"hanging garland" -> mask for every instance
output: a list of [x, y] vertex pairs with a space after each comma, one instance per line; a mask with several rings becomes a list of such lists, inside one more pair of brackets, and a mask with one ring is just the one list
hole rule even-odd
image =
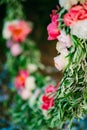
[[42, 97], [43, 99], [43, 103], [45, 100], [43, 94], [43, 92], [46, 86], [46, 94], [48, 94], [52, 91], [56, 91], [55, 82], [48, 76], [43, 76], [39, 71], [45, 67], [40, 63], [40, 53], [35, 44], [28, 36], [31, 33], [32, 29], [32, 23], [24, 20], [24, 16], [23, 9], [21, 2], [21, 0], [20, 1], [12, 0], [5, 0], [7, 1], [2, 0], [1, 3], [6, 3], [7, 7], [6, 9], [7, 13], [6, 17], [4, 21], [3, 32], [2, 30], [3, 37], [6, 41], [6, 45], [8, 49], [6, 53], [6, 65], [7, 65], [11, 80], [13, 81], [13, 85], [14, 87], [12, 90], [13, 97], [11, 107], [10, 105], [9, 113], [11, 116], [11, 120], [15, 126], [16, 125], [18, 129], [35, 130], [49, 130], [50, 127], [46, 118], [47, 118], [46, 113], [41, 110], [41, 108], [45, 109], [49, 109], [53, 104], [53, 98], [49, 100], [48, 104], [42, 105], [41, 100]]
[[[55, 65], [56, 67], [59, 71], [63, 70], [63, 76], [59, 86], [56, 92], [53, 92], [54, 96], [54, 104], [50, 109], [48, 112], [49, 120], [51, 127], [58, 128], [62, 128], [64, 122], [71, 120], [69, 121], [73, 122], [72, 121], [75, 117], [78, 118], [82, 118], [83, 115], [87, 113], [87, 27], [86, 29], [87, 23], [87, 4], [86, 0], [74, 0], [76, 1], [68, 0], [59, 0], [60, 7], [57, 7], [57, 9], [52, 11], [52, 14], [50, 15], [51, 19], [51, 23], [49, 24], [47, 28], [49, 37], [48, 36], [48, 40], [58, 40], [56, 48], [58, 52], [58, 56], [54, 58]], [[71, 125], [70, 123], [70, 128], [72, 128]]]

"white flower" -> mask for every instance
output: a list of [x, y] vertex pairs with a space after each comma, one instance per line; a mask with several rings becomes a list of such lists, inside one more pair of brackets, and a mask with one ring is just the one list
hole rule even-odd
[[87, 39], [87, 19], [85, 20], [79, 21], [74, 24], [71, 28], [71, 34], [75, 35], [80, 38], [85, 39]]
[[20, 93], [20, 97], [21, 96], [23, 100], [26, 100], [30, 98], [32, 94], [29, 90], [24, 88]]
[[28, 64], [27, 67], [27, 71], [28, 69], [29, 73], [33, 73], [33, 72], [37, 71], [38, 67], [34, 64]]
[[63, 49], [61, 52], [61, 54], [65, 56], [66, 57], [69, 53], [70, 52], [66, 49]]
[[35, 82], [35, 78], [32, 76], [30, 76], [26, 79], [25, 84], [25, 88], [26, 88], [31, 91], [35, 89], [36, 86]]
[[62, 42], [57, 42], [56, 46], [56, 50], [61, 53], [62, 50], [66, 48], [65, 44]]
[[68, 58], [66, 57], [68, 54], [68, 53], [67, 49], [63, 49], [61, 53], [61, 54], [54, 58], [55, 67], [60, 71], [64, 69], [68, 64]]
[[71, 47], [72, 43], [69, 35], [66, 35], [65, 31], [63, 29], [60, 33], [60, 35], [58, 37], [59, 42], [63, 44], [60, 46], [64, 48], [67, 47], [67, 48]]
[[74, 5], [76, 5], [78, 2], [83, 3], [86, 1], [84, 0], [59, 0], [59, 3], [61, 7], [63, 7], [68, 10], [69, 9]]
[[3, 31], [2, 33], [4, 38], [7, 39], [9, 39], [11, 37], [11, 33], [8, 27], [9, 27], [10, 23], [11, 22], [6, 22], [4, 26]]
[[18, 21], [19, 20], [15, 20], [11, 21], [7, 21], [4, 25], [3, 31], [2, 34], [5, 39], [10, 39], [12, 34], [11, 33], [10, 29], [9, 31], [9, 26], [12, 25], [16, 24]]

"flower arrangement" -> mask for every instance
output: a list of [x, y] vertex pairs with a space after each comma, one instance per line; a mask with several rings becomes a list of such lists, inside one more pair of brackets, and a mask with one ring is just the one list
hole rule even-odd
[[[18, 126], [19, 129], [34, 130], [48, 130], [52, 128], [58, 129], [62, 127], [65, 122], [69, 120], [72, 122], [73, 118], [81, 118], [86, 113], [87, 107], [87, 91], [86, 93], [87, 87], [87, 30], [85, 26], [87, 25], [87, 0], [59, 0], [60, 7], [57, 6], [57, 9], [52, 11], [51, 18], [51, 23], [47, 26], [48, 36], [48, 40], [57, 40], [56, 48], [59, 54], [54, 58], [54, 62], [55, 66], [59, 71], [63, 71], [63, 77], [59, 84], [55, 85], [54, 81], [49, 77], [43, 75], [38, 71], [44, 66], [40, 62], [40, 53], [37, 48], [35, 44], [28, 36], [32, 30], [31, 23], [25, 22], [22, 7], [20, 1], [16, 1], [8, 0], [9, 1], [1, 0], [7, 3], [7, 16], [4, 23], [3, 32], [3, 37], [6, 41], [6, 45], [9, 49], [7, 50], [6, 57], [7, 59], [6, 64], [10, 73], [10, 77], [14, 84], [14, 88], [12, 90], [13, 97], [9, 112], [11, 115], [11, 120], [14, 124]], [[70, 129], [72, 126], [70, 123]]]
[[48, 33], [48, 40], [58, 40], [56, 48], [58, 52], [58, 56], [54, 58], [55, 67], [60, 71], [62, 70], [63, 71], [63, 75], [62, 80], [61, 80], [59, 89], [55, 92], [54, 101], [54, 105], [48, 110], [49, 120], [50, 124], [52, 128], [59, 128], [61, 129], [64, 123], [65, 122], [70, 120], [71, 122], [69, 126], [70, 130], [72, 127], [72, 121], [75, 117], [78, 118], [82, 118], [82, 116], [86, 113], [87, 109], [87, 61], [87, 31], [86, 27], [87, 21], [87, 1], [85, 0], [59, 0], [59, 2], [60, 6], [55, 10], [53, 10], [51, 15], [51, 20], [52, 22], [48, 25], [47, 29]]

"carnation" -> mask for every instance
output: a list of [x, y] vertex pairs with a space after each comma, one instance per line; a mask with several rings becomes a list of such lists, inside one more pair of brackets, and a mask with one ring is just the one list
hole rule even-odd
[[87, 39], [87, 19], [85, 20], [79, 21], [74, 24], [71, 28], [71, 34], [72, 34], [82, 39]]

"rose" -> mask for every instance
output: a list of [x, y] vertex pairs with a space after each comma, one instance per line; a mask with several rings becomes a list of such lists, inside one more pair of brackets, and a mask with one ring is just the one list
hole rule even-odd
[[87, 8], [86, 10], [87, 6], [85, 9], [85, 4], [83, 5], [77, 5], [73, 7], [69, 10], [69, 12], [64, 15], [64, 24], [65, 22], [66, 26], [70, 26], [74, 25], [74, 23], [78, 22], [76, 21], [87, 19]]
[[63, 30], [59, 33], [61, 34], [57, 37], [59, 41], [56, 47], [56, 48], [60, 53], [61, 51], [61, 49], [68, 48], [70, 48], [72, 44], [69, 33], [67, 36], [64, 30]]
[[48, 40], [53, 40], [57, 39], [57, 37], [60, 33], [60, 31], [58, 29], [58, 14], [56, 14], [56, 10], [53, 10], [51, 16], [50, 14], [51, 19], [51, 23], [47, 26], [48, 36]]
[[61, 52], [61, 54], [54, 58], [55, 67], [60, 71], [64, 69], [68, 64], [68, 57], [66, 57], [68, 54], [69, 53], [67, 49], [63, 49]]

